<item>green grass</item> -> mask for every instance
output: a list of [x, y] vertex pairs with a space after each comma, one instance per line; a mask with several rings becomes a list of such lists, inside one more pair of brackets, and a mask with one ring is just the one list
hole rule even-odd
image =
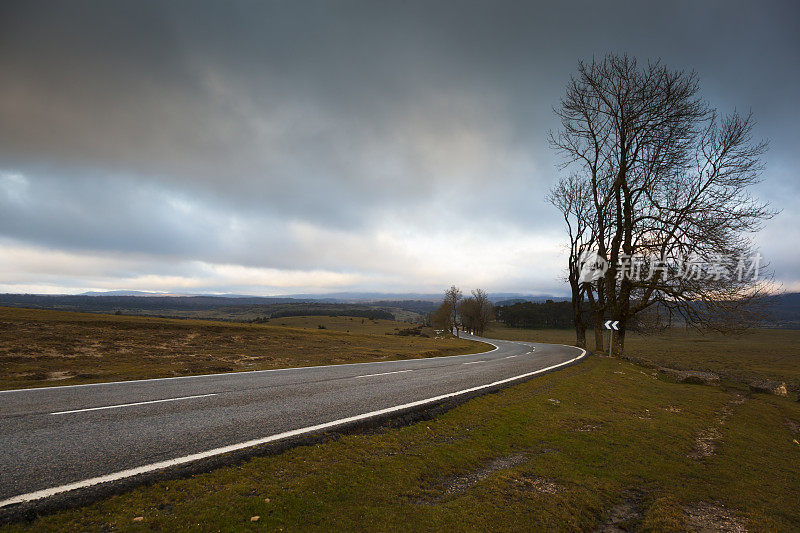
[[194, 320], [163, 319], [60, 311], [0, 308], [0, 389], [83, 383], [302, 366], [402, 359], [480, 352], [492, 348], [485, 344], [461, 339], [386, 335], [411, 324], [384, 320], [374, 321], [343, 317], [295, 317], [276, 320], [277, 325], [243, 324]]
[[[652, 376], [649, 368], [605, 357], [590, 357], [586, 362], [471, 401], [431, 421], [367, 435], [350, 435], [315, 446], [295, 448], [280, 455], [254, 458], [238, 466], [140, 488], [88, 505], [12, 526], [9, 530], [261, 530], [307, 531], [394, 530], [442, 531], [529, 530], [539, 531], [590, 530], [606, 522], [624, 502], [635, 511], [616, 523], [652, 531], [685, 530], [691, 509], [711, 505], [754, 531], [791, 531], [800, 528], [798, 469], [800, 446], [790, 422], [800, 420], [800, 404], [772, 396], [756, 395], [736, 404], [734, 393], [718, 387], [678, 384]], [[714, 455], [693, 459], [696, 441], [712, 427], [718, 432]]]
[[[626, 338], [625, 355], [635, 360], [659, 366], [688, 370], [700, 370], [718, 373], [725, 379], [747, 384], [754, 379], [763, 378], [785, 381], [790, 390], [800, 391], [800, 330], [761, 329], [735, 336], [727, 336], [720, 334], [703, 334], [689, 330], [679, 329], [656, 335], [627, 334]], [[507, 328], [498, 324], [488, 331], [486, 336], [504, 339], [571, 344], [575, 344], [575, 335], [573, 330], [538, 330]], [[590, 348], [594, 345], [593, 334], [588, 332]]]

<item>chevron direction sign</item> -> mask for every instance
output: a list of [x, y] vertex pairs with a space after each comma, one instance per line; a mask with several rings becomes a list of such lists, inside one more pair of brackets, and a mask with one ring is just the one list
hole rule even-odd
[[604, 323], [605, 329], [612, 330], [619, 330], [618, 325], [619, 327], [619, 321], [616, 321], [608, 320]]

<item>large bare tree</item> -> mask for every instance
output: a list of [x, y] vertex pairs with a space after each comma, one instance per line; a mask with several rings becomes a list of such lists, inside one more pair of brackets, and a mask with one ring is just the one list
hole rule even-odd
[[[571, 172], [552, 189], [549, 199], [563, 214], [571, 240], [568, 267], [578, 342], [584, 339], [583, 308], [589, 306], [595, 331], [595, 348], [602, 349], [602, 319], [620, 320], [620, 331], [614, 333], [615, 353], [623, 352], [626, 329], [643, 313], [675, 318], [699, 327], [729, 329], [752, 321], [768, 288], [764, 277], [749, 276], [756, 253], [750, 237], [773, 212], [749, 194], [748, 188], [759, 181], [766, 143], [752, 140], [753, 116], [734, 113], [721, 117], [700, 97], [697, 74], [668, 68], [658, 60], [642, 65], [629, 56], [610, 55], [590, 63], [580, 63], [556, 112], [562, 127], [550, 135], [551, 143], [565, 158], [563, 168]], [[606, 267], [601, 276], [587, 276], [581, 269], [589, 253]], [[687, 276], [688, 268], [713, 264], [713, 273], [706, 268]], [[748, 261], [746, 276], [740, 275], [744, 260]]]

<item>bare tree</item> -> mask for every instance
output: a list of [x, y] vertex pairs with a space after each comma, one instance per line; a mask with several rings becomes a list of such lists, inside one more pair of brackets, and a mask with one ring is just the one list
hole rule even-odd
[[488, 294], [483, 289], [476, 289], [472, 291], [472, 296], [463, 299], [459, 305], [459, 316], [462, 327], [469, 332], [479, 335], [483, 335], [490, 322], [494, 317], [494, 308], [488, 298]]
[[431, 319], [432, 324], [435, 329], [450, 331], [452, 334], [452, 318], [450, 309], [445, 301], [433, 312]]
[[455, 331], [456, 338], [459, 336], [459, 332], [458, 309], [459, 303], [463, 296], [461, 290], [454, 285], [452, 285], [445, 293], [443, 304], [449, 311], [451, 328], [452, 327]]
[[[620, 320], [620, 331], [614, 333], [616, 353], [623, 352], [626, 327], [638, 314], [654, 307], [670, 319], [677, 317], [694, 326], [728, 330], [753, 318], [767, 290], [766, 282], [730, 274], [740, 267], [742, 258], [756, 256], [750, 234], [759, 229], [762, 221], [774, 215], [767, 205], [752, 198], [746, 189], [759, 181], [766, 143], [752, 141], [753, 118], [733, 113], [722, 118], [700, 98], [697, 74], [671, 70], [656, 60], [640, 67], [634, 58], [610, 55], [598, 61], [580, 64], [556, 112], [561, 122], [561, 130], [550, 135], [552, 145], [565, 156], [564, 166], [573, 173], [554, 187], [549, 198], [566, 219], [570, 239], [569, 276], [576, 316], [576, 330], [579, 342], [583, 325], [581, 310], [587, 302], [592, 313], [596, 347], [602, 349], [602, 319]], [[581, 256], [591, 249], [608, 267], [599, 279], [580, 279]], [[718, 266], [716, 275], [686, 276], [686, 262], [692, 260]], [[639, 276], [632, 271], [634, 259]]]
[[586, 347], [586, 326], [584, 318], [585, 298], [585, 287], [581, 280], [581, 265], [592, 245], [594, 225], [591, 220], [592, 211], [588, 191], [583, 182], [576, 174], [560, 180], [556, 186], [552, 189], [547, 199], [552, 204], [562, 213], [569, 237], [569, 246], [567, 270], [567, 280], [571, 289], [571, 298], [573, 318], [576, 332], [576, 345], [580, 347]]
[[488, 297], [488, 293], [481, 289], [474, 289], [472, 292], [472, 297], [475, 301], [476, 313], [476, 321], [474, 331], [479, 335], [483, 335], [490, 323], [494, 318], [494, 308]]
[[458, 310], [461, 327], [468, 333], [476, 333], [479, 327], [480, 315], [480, 308], [478, 303], [475, 298], [470, 296], [465, 298], [459, 303]]

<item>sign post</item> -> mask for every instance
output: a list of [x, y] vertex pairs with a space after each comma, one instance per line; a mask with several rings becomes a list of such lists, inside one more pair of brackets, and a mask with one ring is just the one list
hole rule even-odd
[[609, 356], [613, 355], [612, 354], [613, 342], [613, 332], [619, 330], [618, 325], [619, 327], [619, 321], [606, 320], [604, 324], [605, 329], [610, 330], [609, 352]]

